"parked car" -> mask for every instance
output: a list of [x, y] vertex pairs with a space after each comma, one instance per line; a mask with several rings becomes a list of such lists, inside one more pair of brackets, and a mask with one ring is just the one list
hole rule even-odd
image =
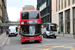
[[53, 33], [49, 33], [51, 32], [47, 31], [43, 33], [43, 38], [55, 38], [56, 40], [56, 35]]

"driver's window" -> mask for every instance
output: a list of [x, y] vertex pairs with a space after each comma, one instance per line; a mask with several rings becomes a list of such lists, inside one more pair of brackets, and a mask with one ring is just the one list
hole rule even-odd
[[49, 31], [49, 27], [46, 27], [46, 30]]

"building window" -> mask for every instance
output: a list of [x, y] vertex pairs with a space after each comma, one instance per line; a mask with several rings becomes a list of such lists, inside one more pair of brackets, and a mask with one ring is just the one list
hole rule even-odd
[[65, 26], [66, 29], [66, 34], [70, 34], [70, 10], [66, 10], [68, 11], [65, 11], [65, 16], [66, 20], [65, 18], [66, 23], [65, 21], [66, 25], [65, 24], [66, 28]]
[[73, 18], [75, 18], [75, 8], [73, 8]]
[[66, 0], [65, 1], [65, 8], [66, 6]]
[[49, 16], [46, 16], [46, 22], [49, 22]]
[[47, 21], [47, 16], [45, 17], [46, 19], [46, 23]]
[[0, 9], [2, 9], [1, 5], [0, 4]]
[[59, 11], [60, 9], [60, 0], [59, 1]]
[[73, 22], [74, 27], [73, 28], [73, 32], [75, 36], [75, 19]]
[[70, 0], [68, 0], [68, 6], [70, 6]]
[[47, 17], [47, 22], [49, 22], [49, 14]]
[[75, 8], [73, 8], [73, 24], [74, 28], [73, 26], [73, 32], [75, 36]]
[[60, 22], [63, 21], [63, 12], [59, 14], [59, 20]]
[[0, 20], [2, 20], [2, 17], [0, 15]]
[[70, 34], [70, 22], [67, 22], [67, 34]]
[[61, 0], [61, 7], [63, 10], [63, 0]]
[[61, 27], [60, 31], [63, 32], [63, 24], [62, 22], [60, 26], [61, 26], [60, 29]]
[[41, 18], [41, 23], [43, 23], [43, 18]]
[[42, 18], [42, 23], [44, 23], [44, 18]]
[[75, 0], [73, 0], [73, 5], [75, 2]]
[[63, 33], [63, 12], [62, 12], [60, 13], [59, 14], [59, 22], [60, 28], [60, 32]]
[[48, 0], [48, 7], [50, 4], [50, 0]]
[[45, 22], [45, 16], [43, 20], [44, 20], [44, 24]]
[[70, 10], [66, 11], [66, 15], [65, 13], [66, 17], [66, 20], [69, 20], [70, 18]]

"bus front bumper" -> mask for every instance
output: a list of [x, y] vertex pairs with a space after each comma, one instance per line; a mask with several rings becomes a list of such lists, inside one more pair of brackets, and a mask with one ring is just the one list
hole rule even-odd
[[21, 37], [21, 41], [22, 43], [28, 41], [42, 41], [42, 37], [38, 38], [40, 37], [36, 38], [38, 37], [35, 37], [31, 39], [31, 37], [25, 38], [23, 40], [23, 37]]

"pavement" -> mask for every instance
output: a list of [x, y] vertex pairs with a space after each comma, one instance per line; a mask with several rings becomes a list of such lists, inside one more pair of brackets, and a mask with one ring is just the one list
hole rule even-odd
[[0, 36], [0, 46], [3, 46], [6, 42], [8, 38], [8, 34], [7, 36], [5, 31], [4, 34], [3, 32]]

